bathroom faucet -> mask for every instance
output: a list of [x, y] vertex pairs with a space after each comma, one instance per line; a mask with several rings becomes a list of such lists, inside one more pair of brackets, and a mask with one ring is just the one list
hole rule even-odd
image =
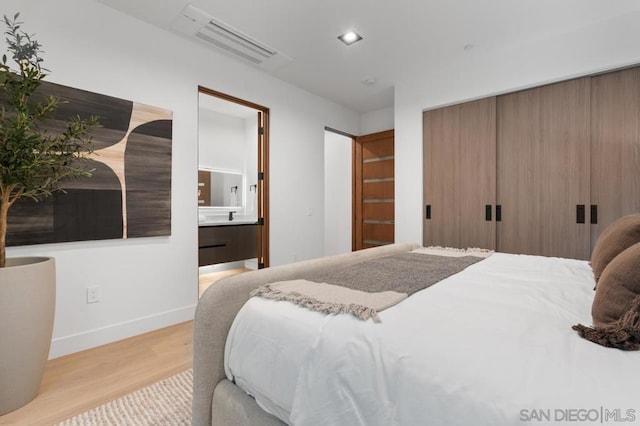
[[233, 216], [236, 211], [229, 211], [228, 221], [229, 219], [229, 221], [233, 221], [234, 220], [234, 216]]

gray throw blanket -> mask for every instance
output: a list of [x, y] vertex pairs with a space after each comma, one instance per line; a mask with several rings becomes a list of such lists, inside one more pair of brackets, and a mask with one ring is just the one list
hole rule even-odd
[[[327, 272], [306, 274], [299, 280], [282, 282], [263, 285], [252, 292], [251, 296], [258, 296], [270, 299], [290, 301], [306, 308], [328, 314], [349, 313], [363, 320], [372, 319], [379, 322], [378, 312], [397, 303], [414, 293], [431, 286], [483, 259], [475, 256], [451, 257], [408, 252], [391, 255], [333, 269]], [[316, 282], [314, 286], [309, 286], [309, 281]]]

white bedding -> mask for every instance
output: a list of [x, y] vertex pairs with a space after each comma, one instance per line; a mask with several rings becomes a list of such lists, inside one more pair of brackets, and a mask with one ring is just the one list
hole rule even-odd
[[604, 424], [627, 420], [627, 424], [640, 424], [640, 354], [601, 347], [580, 338], [570, 327], [576, 323], [590, 324], [594, 282], [590, 267], [585, 261], [496, 253], [490, 257], [380, 313], [381, 324], [359, 320], [347, 315], [329, 316], [306, 310], [290, 303], [251, 298], [240, 311], [229, 333], [225, 350], [225, 369], [228, 378], [254, 397], [264, 410], [293, 425], [504, 425], [548, 424], [569, 423]]

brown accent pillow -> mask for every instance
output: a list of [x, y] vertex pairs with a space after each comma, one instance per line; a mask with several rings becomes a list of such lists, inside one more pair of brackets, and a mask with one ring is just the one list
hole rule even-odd
[[606, 327], [615, 324], [628, 311], [636, 297], [640, 295], [640, 242], [623, 251], [610, 262], [604, 270], [599, 280], [592, 308], [593, 323], [597, 327]]
[[597, 283], [609, 263], [620, 253], [640, 241], [640, 213], [623, 217], [617, 220], [605, 228], [605, 229], [598, 238], [594, 247], [591, 258], [591, 266]]

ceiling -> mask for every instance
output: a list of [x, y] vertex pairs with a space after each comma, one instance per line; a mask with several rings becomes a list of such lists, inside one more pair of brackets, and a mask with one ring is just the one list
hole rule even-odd
[[[292, 61], [280, 69], [268, 72], [285, 81], [361, 113], [393, 106], [393, 87], [406, 70], [419, 71], [473, 52], [477, 54], [520, 44], [525, 45], [537, 39], [547, 39], [594, 25], [617, 16], [640, 10], [638, 0], [481, 0], [324, 0], [320, 1], [302, 0], [98, 0], [126, 14], [173, 32], [172, 23], [188, 3], [261, 42], [291, 57]], [[351, 46], [345, 46], [336, 37], [350, 29], [356, 30], [365, 39]], [[372, 86], [362, 82], [367, 79], [376, 80]]]

